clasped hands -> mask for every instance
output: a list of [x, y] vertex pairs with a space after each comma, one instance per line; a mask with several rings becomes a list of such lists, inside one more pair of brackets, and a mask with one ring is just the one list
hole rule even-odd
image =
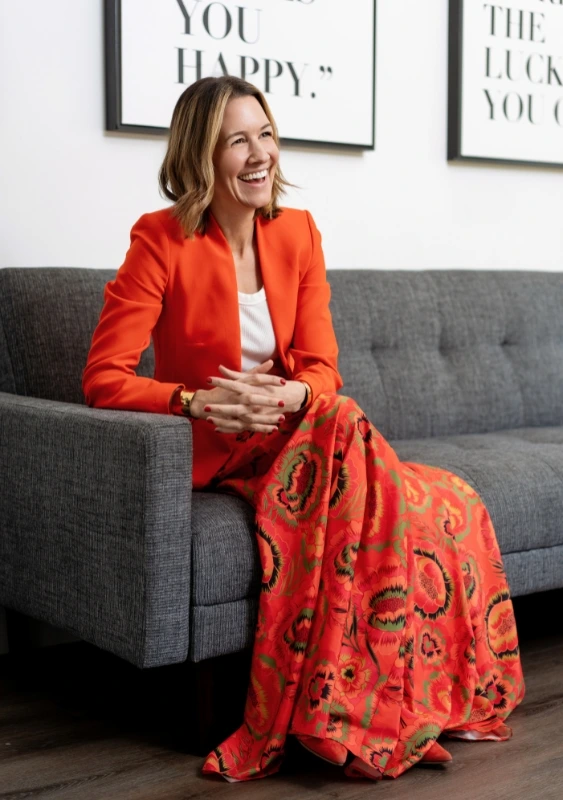
[[306, 395], [306, 388], [303, 382], [289, 380], [268, 374], [274, 365], [271, 359], [247, 372], [237, 372], [219, 365], [219, 371], [223, 377], [210, 377], [208, 380], [213, 389], [196, 391], [191, 404], [191, 415], [196, 418], [203, 418], [215, 425], [218, 432], [229, 433], [248, 431], [270, 433], [276, 430], [279, 424], [285, 420], [284, 413], [292, 413], [300, 409]]

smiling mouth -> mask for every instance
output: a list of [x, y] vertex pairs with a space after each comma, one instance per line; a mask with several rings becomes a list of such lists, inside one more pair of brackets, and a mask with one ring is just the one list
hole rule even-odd
[[239, 180], [249, 185], [258, 186], [264, 185], [267, 179], [268, 175], [268, 169], [246, 174], [245, 175], [239, 176]]

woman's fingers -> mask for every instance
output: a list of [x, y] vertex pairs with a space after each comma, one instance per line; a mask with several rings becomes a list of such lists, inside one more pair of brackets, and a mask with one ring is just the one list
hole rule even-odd
[[[219, 371], [229, 379], [235, 382], [261, 386], [283, 386], [287, 381], [283, 378], [265, 373], [253, 372], [244, 373], [231, 370], [219, 365]], [[209, 381], [215, 385], [223, 385], [214, 381], [222, 379], [212, 377]]]
[[270, 433], [278, 429], [276, 425], [269, 422], [268, 424], [262, 423], [248, 423], [241, 420], [233, 419], [228, 419], [208, 417], [207, 420], [216, 425], [215, 431], [222, 433], [238, 433], [246, 430], [254, 432]]
[[222, 406], [206, 406], [209, 410], [210, 417], [223, 420], [226, 419], [240, 421], [244, 424], [276, 424], [285, 421], [285, 418], [281, 412], [281, 409], [277, 408], [272, 410], [259, 408], [258, 411], [251, 410], [248, 406], [236, 405]]
[[287, 381], [283, 378], [275, 375], [258, 373], [252, 374], [246, 373], [243, 378], [239, 379], [242, 382], [257, 386], [269, 386], [280, 387], [285, 385]]
[[248, 371], [253, 374], [260, 373], [267, 373], [273, 368], [274, 362], [271, 358], [266, 361]]
[[222, 375], [232, 380], [237, 380], [241, 378], [250, 373], [239, 372], [234, 370], [231, 370], [221, 365], [219, 365], [218, 369]]
[[224, 428], [223, 426], [214, 428], [217, 433], [239, 433], [246, 430], [255, 433], [260, 433], [269, 434], [274, 432], [278, 430], [278, 428], [274, 426], [259, 425], [255, 425], [247, 428], [238, 429], [234, 429]]
[[263, 395], [239, 395], [240, 402], [236, 403], [209, 403], [204, 407], [205, 413], [218, 414], [222, 416], [241, 417], [252, 413], [257, 414], [262, 414], [267, 413], [271, 408], [271, 412], [283, 413], [284, 403], [276, 398]]
[[273, 368], [274, 362], [271, 358], [265, 362], [252, 368], [247, 372], [241, 372], [231, 370], [222, 365], [219, 365], [219, 371], [223, 374], [227, 374], [231, 376], [237, 376], [235, 377], [243, 376], [246, 374], [254, 374], [267, 373]]
[[241, 383], [240, 383], [235, 379], [230, 379], [215, 377], [209, 377], [207, 380], [208, 384], [212, 386], [222, 388], [235, 393], [239, 394], [248, 389]]
[[215, 387], [219, 387], [238, 394], [247, 394], [250, 392], [262, 395], [268, 395], [276, 388], [281, 388], [280, 379], [274, 376], [264, 375], [246, 375], [239, 379], [231, 379], [216, 377], [212, 377], [208, 378], [208, 385]]

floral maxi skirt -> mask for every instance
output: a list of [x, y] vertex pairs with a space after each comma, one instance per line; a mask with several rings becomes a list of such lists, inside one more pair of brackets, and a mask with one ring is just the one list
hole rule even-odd
[[304, 414], [296, 415], [271, 436], [247, 433], [237, 437], [229, 460], [210, 488], [243, 496], [255, 509], [257, 538], [263, 573], [249, 685], [243, 724], [207, 757], [202, 771], [244, 781], [278, 771], [288, 733], [335, 740], [386, 777], [396, 777], [420, 760], [442, 732], [464, 738], [507, 738], [506, 718], [523, 697], [524, 688], [514, 616], [498, 545], [488, 512], [474, 490], [460, 478], [439, 468], [402, 462], [353, 400], [333, 394], [321, 395]]

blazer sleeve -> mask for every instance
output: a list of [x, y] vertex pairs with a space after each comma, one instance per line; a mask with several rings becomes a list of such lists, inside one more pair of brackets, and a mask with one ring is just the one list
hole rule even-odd
[[131, 243], [124, 262], [113, 281], [109, 281], [104, 288], [104, 304], [92, 341], [82, 379], [82, 386], [87, 405], [96, 407], [133, 410], [169, 414], [169, 400], [179, 384], [163, 383], [153, 379], [136, 375], [135, 371], [143, 351], [149, 346], [151, 333], [160, 315], [169, 271], [169, 240], [163, 225], [151, 215], [143, 215], [131, 229]]
[[301, 277], [298, 292], [295, 329], [289, 353], [294, 363], [292, 379], [307, 381], [311, 387], [313, 399], [323, 392], [335, 392], [344, 384], [337, 368], [338, 347], [332, 323], [332, 319], [329, 307], [330, 295], [330, 286], [327, 281], [325, 264], [320, 235], [309, 212], [306, 213], [312, 244], [312, 253], [309, 265]]

